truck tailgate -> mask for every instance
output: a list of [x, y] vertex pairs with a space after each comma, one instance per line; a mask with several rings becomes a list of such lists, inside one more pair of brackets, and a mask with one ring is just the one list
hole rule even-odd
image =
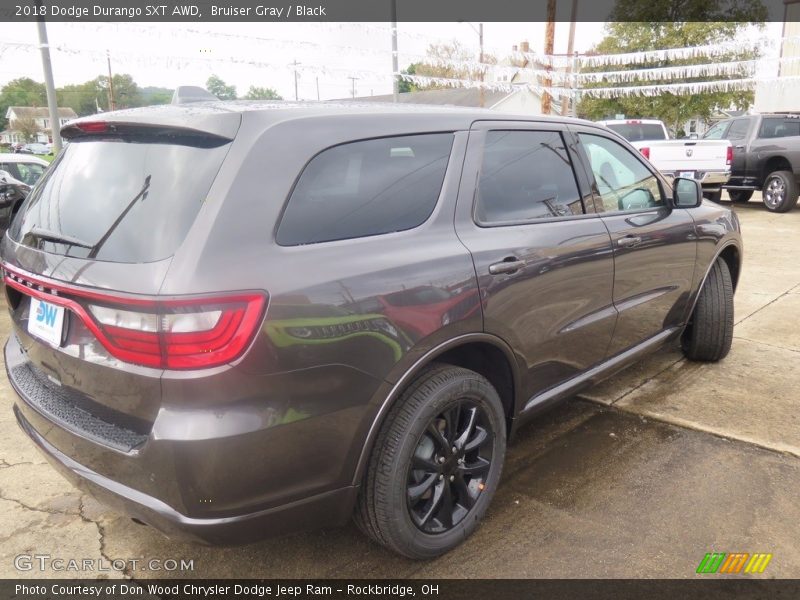
[[648, 146], [650, 150], [650, 161], [660, 172], [699, 171], [725, 171], [731, 169], [728, 160], [728, 147], [732, 144], [727, 140], [671, 140], [669, 141], [655, 141], [640, 144], [644, 146]]

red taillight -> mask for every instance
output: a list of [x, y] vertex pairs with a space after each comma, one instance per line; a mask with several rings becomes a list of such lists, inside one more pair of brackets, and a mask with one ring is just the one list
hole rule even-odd
[[728, 166], [732, 165], [733, 155], [733, 149], [732, 145], [727, 147], [726, 160], [726, 165]]
[[647, 159], [649, 160], [650, 158], [650, 148], [648, 147], [644, 147], [640, 149], [640, 153]]
[[267, 298], [264, 293], [252, 292], [206, 297], [159, 299], [125, 298], [38, 281], [25, 275], [19, 275], [7, 270], [5, 277], [6, 284], [28, 295], [65, 307], [78, 316], [111, 355], [125, 362], [166, 369], [197, 369], [213, 367], [228, 363], [240, 357], [250, 345], [263, 318]]
[[109, 131], [109, 123], [102, 121], [97, 122], [90, 122], [76, 123], [75, 126], [82, 131], [86, 133], [103, 133]]

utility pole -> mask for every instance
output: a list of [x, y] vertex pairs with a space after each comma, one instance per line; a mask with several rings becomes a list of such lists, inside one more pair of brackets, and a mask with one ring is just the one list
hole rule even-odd
[[110, 56], [110, 52], [111, 51], [107, 50], [108, 75], [109, 89], [109, 110], [114, 111], [116, 107], [114, 95], [112, 74]]
[[470, 22], [465, 22], [479, 35], [479, 62], [481, 65], [480, 77], [481, 85], [479, 88], [479, 106], [484, 108], [485, 102], [485, 94], [484, 90], [485, 74], [483, 65], [484, 59], [484, 26], [481, 21], [476, 29], [474, 24]]
[[351, 79], [352, 85], [352, 90], [351, 95], [352, 93], [352, 98], [354, 99], [356, 95], [356, 82], [359, 78], [360, 77], [351, 76], [347, 78]]
[[[569, 80], [570, 91], [572, 92], [574, 88], [572, 77], [573, 71], [573, 58], [577, 11], [578, 0], [572, 0], [570, 28], [569, 30], [567, 54], [569, 59], [567, 70], [567, 77]], [[568, 116], [572, 98], [566, 94], [562, 99], [562, 116]]]
[[317, 99], [318, 102], [320, 100], [319, 81], [319, 79], [317, 75], [315, 78], [316, 85]]
[[[556, 0], [548, 0], [547, 5], [547, 22], [545, 34], [545, 42], [544, 53], [551, 61], [554, 49], [555, 24], [556, 16]], [[552, 97], [549, 90], [552, 85], [552, 77], [548, 75], [545, 80], [545, 89], [542, 99], [542, 113], [546, 115], [551, 114], [552, 104]], [[547, 71], [552, 71], [552, 65], [549, 61], [545, 66]]]
[[58, 109], [51, 64], [48, 39], [45, 25], [41, 0], [37, 0], [37, 4], [38, 12], [41, 16], [37, 19], [39, 41], [46, 88], [46, 91], [53, 143], [53, 153], [58, 154], [62, 147], [62, 142], [60, 134], [60, 117]]
[[399, 99], [399, 76], [398, 53], [397, 26], [397, 0], [391, 0], [391, 32], [392, 54], [393, 91], [393, 102], [397, 103]]
[[484, 108], [485, 102], [485, 92], [483, 84], [485, 81], [485, 71], [483, 70], [484, 54], [484, 26], [482, 21], [478, 28], [480, 53], [479, 54], [479, 61], [481, 64], [481, 82], [482, 84], [479, 91], [479, 106]]
[[294, 81], [295, 101], [298, 101], [298, 76], [297, 67], [301, 64], [295, 59], [289, 66], [293, 66], [294, 74]]

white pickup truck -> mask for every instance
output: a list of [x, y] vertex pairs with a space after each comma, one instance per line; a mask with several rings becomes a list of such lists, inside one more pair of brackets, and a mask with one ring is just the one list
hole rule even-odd
[[670, 140], [667, 129], [662, 121], [653, 119], [629, 119], [597, 121], [619, 134], [627, 140], [636, 148], [663, 174], [671, 178], [678, 177], [694, 178], [700, 181], [705, 196], [715, 201], [720, 199], [722, 188], [730, 177], [733, 154], [732, 144], [727, 140], [702, 140], [692, 139]]

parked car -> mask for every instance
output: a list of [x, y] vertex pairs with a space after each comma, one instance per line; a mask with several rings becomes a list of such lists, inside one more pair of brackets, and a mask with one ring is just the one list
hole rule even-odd
[[733, 152], [731, 144], [725, 140], [700, 140], [694, 139], [670, 140], [667, 128], [662, 121], [653, 119], [631, 119], [627, 120], [608, 120], [599, 122], [621, 135], [635, 147], [663, 174], [670, 178], [678, 177], [693, 178], [700, 181], [705, 196], [717, 202], [721, 199], [722, 189], [730, 177]]
[[30, 155], [10, 154], [0, 154], [0, 170], [5, 171], [14, 178], [31, 187], [39, 180], [49, 166], [48, 162], [44, 160]]
[[36, 155], [47, 155], [52, 153], [51, 148], [47, 145], [43, 143], [27, 143], [23, 148], [23, 152], [24, 152]]
[[704, 135], [704, 140], [727, 139], [734, 144], [731, 178], [725, 187], [733, 202], [748, 202], [755, 191], [761, 190], [765, 207], [772, 212], [787, 212], [797, 205], [800, 176], [800, 114], [759, 114], [743, 116], [719, 122]]
[[6, 171], [0, 169], [0, 236], [4, 234], [13, 218], [16, 214], [21, 206], [23, 201], [31, 189], [31, 187], [13, 177]]
[[604, 127], [580, 120], [525, 117], [472, 109], [378, 105], [202, 102], [107, 113], [72, 121], [61, 132], [71, 142], [28, 197], [0, 247], [12, 332], [4, 350], [8, 378], [18, 396], [13, 410], [21, 427], [60, 472], [116, 510], [172, 536], [213, 543], [240, 542], [304, 529], [344, 524], [352, 515], [367, 536], [410, 558], [431, 558], [456, 547], [476, 529], [498, 487], [508, 438], [531, 417], [668, 343], [678, 343], [692, 360], [718, 361], [727, 355], [732, 341], [733, 298], [743, 254], [738, 219], [730, 208], [703, 201], [698, 181], [677, 177], [671, 184], [623, 138]]

